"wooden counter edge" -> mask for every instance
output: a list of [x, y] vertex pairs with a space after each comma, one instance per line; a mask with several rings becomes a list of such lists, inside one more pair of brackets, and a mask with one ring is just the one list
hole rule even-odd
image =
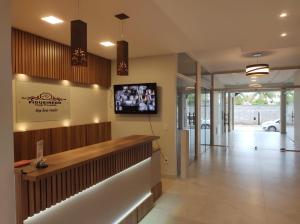
[[[113, 153], [128, 149], [130, 147], [132, 147], [139, 144], [151, 142], [155, 140], [159, 139], [159, 136], [149, 136], [145, 135], [146, 136], [143, 136], [148, 138], [143, 141], [139, 140], [138, 142], [134, 143], [132, 143], [123, 148], [119, 148], [112, 152], [94, 157], [87, 160], [82, 161], [78, 163], [64, 166], [66, 167], [55, 169], [47, 172], [46, 173], [47, 169], [37, 170], [27, 173], [24, 173], [22, 168], [16, 168], [15, 171], [17, 173], [22, 173], [22, 176], [24, 180], [32, 181], [36, 181], [43, 178], [47, 176], [49, 176], [55, 173], [60, 172], [65, 170], [76, 166], [86, 162], [87, 161], [95, 159], [98, 159], [102, 157], [105, 157]], [[107, 144], [111, 141], [107, 141], [106, 142], [95, 144], [96, 145]], [[89, 146], [85, 147], [83, 147], [76, 149], [78, 150], [82, 149], [83, 150]], [[142, 137], [143, 135], [133, 135], [132, 137], [136, 136], [137, 137]], [[125, 139], [132, 136], [126, 136], [128, 137], [120, 138], [120, 140]], [[32, 175], [37, 172], [42, 172], [38, 175]], [[73, 150], [68, 150], [70, 151], [62, 152], [62, 154], [72, 151]], [[30, 165], [26, 166], [30, 168]], [[110, 140], [113, 141], [115, 140]]]

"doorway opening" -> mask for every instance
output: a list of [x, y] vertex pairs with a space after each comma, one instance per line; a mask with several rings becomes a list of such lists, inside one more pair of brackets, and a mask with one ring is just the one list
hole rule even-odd
[[253, 131], [262, 132], [260, 131], [269, 132], [280, 132], [280, 91], [271, 91], [269, 92], [246, 92], [236, 93], [234, 99], [233, 112], [234, 110], [234, 130], [239, 131]]
[[[244, 149], [254, 149], [256, 150], [261, 149], [278, 150], [281, 148], [286, 148], [290, 149], [294, 147], [294, 143], [292, 139], [293, 127], [293, 106], [294, 98], [293, 91], [260, 91], [258, 92], [241, 92], [232, 94], [232, 106], [228, 108], [228, 120], [231, 120], [228, 125], [229, 133], [229, 137], [228, 144], [235, 148]], [[290, 133], [289, 138], [287, 132]]]

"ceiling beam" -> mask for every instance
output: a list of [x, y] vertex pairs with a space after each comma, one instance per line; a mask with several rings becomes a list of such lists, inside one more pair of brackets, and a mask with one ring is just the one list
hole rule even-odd
[[263, 87], [259, 88], [253, 88], [246, 86], [231, 87], [225, 88], [217, 88], [213, 89], [213, 91], [224, 92], [256, 92], [273, 91], [279, 91], [284, 89], [285, 90], [291, 90], [300, 88], [300, 85], [264, 85]]
[[[217, 75], [230, 74], [234, 74], [239, 75], [241, 73], [245, 73], [245, 70], [233, 70], [229, 71], [220, 71], [209, 73], [203, 74], [206, 75], [210, 75], [214, 74]], [[296, 66], [292, 66], [282, 67], [274, 67], [270, 69], [270, 71], [275, 70], [289, 70], [300, 69], [300, 65]]]

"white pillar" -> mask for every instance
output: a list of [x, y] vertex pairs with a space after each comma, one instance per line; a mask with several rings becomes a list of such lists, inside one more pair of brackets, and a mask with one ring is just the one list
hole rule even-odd
[[11, 11], [10, 6], [10, 0], [1, 0], [0, 3], [0, 70], [0, 201], [0, 224], [15, 224], [15, 197], [14, 176], [13, 163], [14, 159], [13, 138], [12, 104], [12, 85], [11, 62], [11, 28], [10, 15]]

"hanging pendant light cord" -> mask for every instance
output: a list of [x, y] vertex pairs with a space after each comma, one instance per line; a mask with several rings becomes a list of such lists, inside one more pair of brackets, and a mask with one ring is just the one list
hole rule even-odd
[[73, 19], [79, 19], [79, 12], [80, 2], [79, 1], [81, 0], [75, 0], [75, 7], [74, 14], [75, 18]]
[[124, 22], [122, 19], [121, 24], [121, 39], [124, 39]]

